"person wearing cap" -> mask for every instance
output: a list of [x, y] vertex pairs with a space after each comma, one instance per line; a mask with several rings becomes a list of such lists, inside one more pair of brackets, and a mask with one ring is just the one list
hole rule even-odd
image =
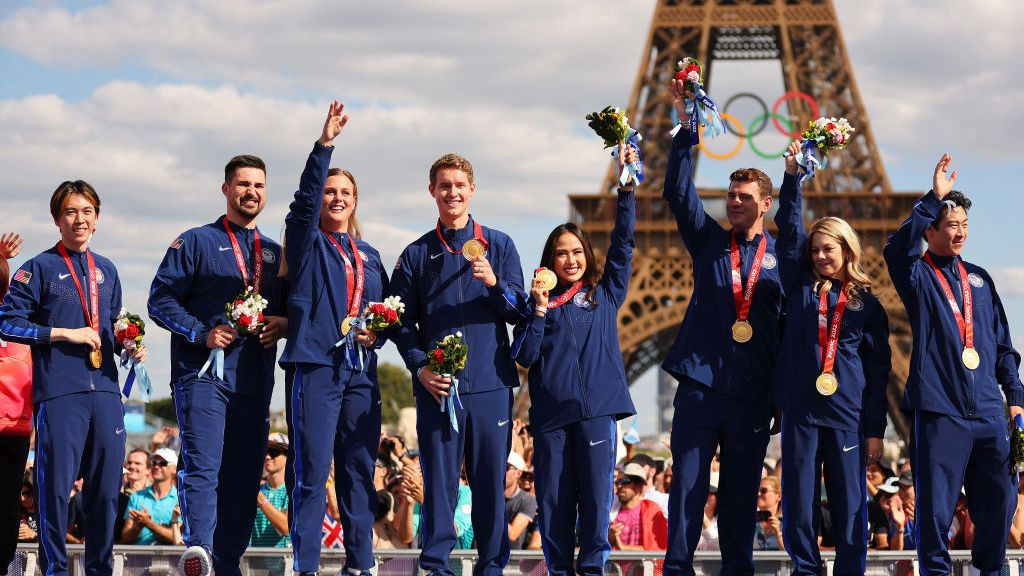
[[878, 487], [876, 498], [886, 517], [888, 550], [910, 550], [915, 549], [917, 532], [915, 530], [916, 523], [912, 515], [908, 515], [900, 496], [901, 486], [899, 477], [891, 477]]
[[276, 432], [270, 434], [264, 464], [264, 480], [260, 487], [256, 504], [258, 508], [252, 532], [250, 536], [249, 546], [287, 548], [289, 541], [288, 510], [288, 496], [285, 484], [285, 472], [288, 466], [287, 455], [290, 441], [286, 434]]
[[349, 119], [341, 102], [331, 102], [320, 135], [310, 151], [286, 219], [285, 241], [290, 294], [288, 299], [289, 331], [281, 365], [295, 369], [290, 393], [294, 482], [291, 503], [291, 539], [294, 552], [293, 570], [299, 574], [316, 572], [320, 568], [321, 532], [326, 509], [326, 493], [332, 458], [335, 466], [333, 489], [344, 535], [345, 561], [342, 574], [368, 575], [375, 562], [372, 552], [372, 530], [378, 501], [373, 479], [381, 427], [381, 402], [376, 353], [386, 339], [360, 322], [370, 302], [383, 302], [389, 279], [377, 251], [363, 239], [356, 215], [360, 196], [353, 173], [330, 165], [336, 142]]
[[655, 502], [644, 497], [646, 489], [646, 473], [641, 465], [633, 463], [624, 465], [620, 478], [616, 480], [617, 490], [617, 500], [609, 511], [610, 520], [608, 537], [613, 550], [665, 550], [667, 546], [667, 521], [659, 505]]
[[527, 469], [525, 461], [519, 453], [511, 451], [507, 459], [506, 476], [504, 496], [510, 549], [517, 550], [522, 549], [526, 534], [526, 530], [537, 514], [538, 503], [535, 497], [519, 487], [519, 481], [522, 475]]
[[121, 543], [142, 545], [163, 544], [175, 544], [175, 539], [172, 523], [175, 508], [179, 505], [177, 488], [175, 484], [178, 456], [173, 450], [162, 448], [151, 454], [149, 462], [153, 484], [130, 495], [124, 518], [125, 522], [121, 534]]
[[[779, 274], [775, 240], [765, 229], [764, 218], [774, 204], [772, 178], [754, 167], [731, 172], [727, 198], [723, 199], [729, 227], [723, 227], [706, 209], [698, 194], [693, 178], [695, 139], [685, 127], [689, 117], [686, 104], [693, 101], [682, 81], [673, 80], [670, 89], [675, 110], [684, 127], [674, 135], [667, 163], [663, 195], [676, 220], [679, 233], [692, 259], [693, 294], [676, 338], [661, 367], [678, 381], [671, 437], [674, 479], [669, 502], [669, 545], [663, 570], [666, 576], [686, 576], [694, 574], [693, 554], [699, 539], [708, 484], [709, 465], [717, 446], [721, 447], [722, 460], [718, 510], [723, 574], [753, 573], [754, 510], [763, 461], [771, 434], [777, 431], [780, 419], [773, 424], [773, 373], [779, 353], [784, 292]], [[787, 173], [781, 186], [796, 186], [798, 178]]]
[[[857, 233], [843, 218], [822, 217], [805, 230], [801, 185], [782, 186], [775, 221], [778, 228], [776, 251], [786, 299], [786, 319], [780, 353], [787, 361], [776, 363], [775, 398], [784, 415], [782, 426], [781, 471], [786, 549], [793, 562], [793, 576], [819, 575], [825, 569], [820, 553], [822, 479], [827, 493], [836, 553], [834, 567], [835, 575], [862, 575], [865, 570], [868, 537], [865, 513], [867, 498], [865, 463], [881, 458], [887, 413], [887, 390], [891, 365], [888, 318], [883, 304], [871, 293], [871, 280], [862, 267], [863, 255]], [[791, 142], [786, 162], [787, 179], [798, 174], [799, 141]]]
[[[964, 487], [975, 528], [971, 565], [984, 576], [999, 575], [1004, 563], [1010, 523], [1016, 503], [1017, 475], [1011, 473], [1010, 441], [1007, 432], [1006, 405], [1011, 419], [1024, 414], [1024, 389], [1019, 376], [1020, 356], [1013, 347], [1007, 317], [991, 276], [985, 269], [963, 260], [961, 254], [968, 237], [968, 217], [971, 201], [962, 193], [953, 189], [957, 173], [948, 174], [953, 158], [945, 153], [934, 168], [931, 190], [916, 202], [912, 213], [889, 238], [883, 252], [892, 282], [906, 308], [913, 335], [913, 346], [902, 408], [913, 415], [914, 445], [910, 455], [916, 486], [915, 534], [921, 575], [949, 574], [953, 565], [947, 550], [948, 534], [960, 490]], [[922, 252], [922, 238], [928, 247]]]
[[[606, 519], [614, 496], [612, 480], [618, 444], [617, 421], [636, 414], [619, 349], [618, 313], [626, 298], [631, 272], [636, 214], [635, 184], [631, 181], [617, 189], [614, 225], [603, 268], [598, 263], [588, 234], [571, 221], [554, 228], [547, 238], [531, 288], [533, 313], [515, 327], [512, 351], [518, 364], [527, 369], [531, 400], [530, 419], [534, 440], [534, 463], [536, 467], [536, 488], [540, 507], [538, 524], [550, 574], [572, 574], [575, 545], [580, 544], [574, 571], [588, 574], [601, 572], [610, 549]], [[621, 175], [627, 162], [634, 162], [637, 151], [620, 143], [617, 166]]]

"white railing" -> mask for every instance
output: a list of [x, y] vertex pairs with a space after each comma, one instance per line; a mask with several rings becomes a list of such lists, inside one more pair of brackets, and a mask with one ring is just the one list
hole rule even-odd
[[[114, 576], [176, 576], [176, 565], [183, 548], [166, 546], [115, 546], [114, 551]], [[291, 549], [250, 548], [244, 556], [240, 568], [244, 576], [293, 576]], [[662, 552], [612, 552], [604, 571], [610, 576], [661, 576]], [[865, 576], [919, 576], [916, 551], [892, 552], [872, 552], [868, 554]], [[376, 572], [378, 576], [411, 576], [417, 573], [418, 550], [376, 550]], [[547, 571], [540, 551], [513, 551], [509, 563], [504, 572], [506, 576], [544, 576]], [[755, 552], [755, 576], [788, 576], [791, 570], [790, 558], [783, 552]], [[15, 560], [9, 568], [9, 576], [36, 576], [40, 574], [37, 547], [33, 545], [19, 545]], [[457, 550], [452, 552], [450, 566], [455, 575], [470, 576], [477, 558], [473, 550]], [[713, 552], [696, 553], [695, 568], [697, 575], [716, 576], [720, 570], [720, 554]], [[321, 575], [332, 576], [340, 571], [344, 563], [344, 550], [331, 549], [321, 552]], [[1002, 573], [1007, 576], [1023, 576], [1024, 550], [1009, 551]], [[950, 551], [953, 562], [952, 576], [970, 576], [970, 550]], [[85, 576], [82, 561], [84, 545], [68, 545], [69, 571], [72, 576]], [[822, 557], [826, 561], [828, 576], [832, 575], [833, 552], [823, 552]]]

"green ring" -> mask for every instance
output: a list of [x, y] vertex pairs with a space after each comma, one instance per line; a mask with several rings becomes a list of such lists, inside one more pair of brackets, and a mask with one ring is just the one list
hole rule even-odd
[[[754, 134], [753, 128], [759, 120], [766, 125], [769, 116], [786, 123], [788, 131], [792, 132], [792, 122], [786, 118], [775, 113], [769, 114], [762, 114], [754, 117], [748, 127], [747, 134]], [[774, 154], [766, 154], [761, 152], [756, 146], [751, 135], [746, 138], [752, 151], [762, 158], [767, 159], [776, 159], [782, 157], [790, 145], [786, 144], [782, 150]], [[763, 130], [763, 125], [761, 129]]]

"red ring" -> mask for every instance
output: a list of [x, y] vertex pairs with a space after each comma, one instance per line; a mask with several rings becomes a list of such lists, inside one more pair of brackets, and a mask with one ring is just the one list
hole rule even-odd
[[785, 101], [794, 98], [804, 100], [812, 108], [812, 119], [817, 119], [820, 113], [820, 109], [814, 98], [805, 92], [795, 90], [784, 93], [774, 104], [772, 108], [772, 121], [778, 131], [782, 134], [792, 138], [800, 138], [802, 132], [798, 130], [794, 133], [787, 132], [781, 125], [777, 116], [780, 105]]

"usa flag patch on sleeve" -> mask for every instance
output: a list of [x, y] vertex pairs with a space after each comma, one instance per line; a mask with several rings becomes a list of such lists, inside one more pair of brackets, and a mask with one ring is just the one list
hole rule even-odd
[[173, 249], [178, 249], [182, 246], [184, 242], [182, 238], [177, 238], [171, 243], [170, 248]]
[[19, 269], [11, 280], [27, 284], [30, 282], [32, 277], [32, 273], [28, 271], [23, 269]]

